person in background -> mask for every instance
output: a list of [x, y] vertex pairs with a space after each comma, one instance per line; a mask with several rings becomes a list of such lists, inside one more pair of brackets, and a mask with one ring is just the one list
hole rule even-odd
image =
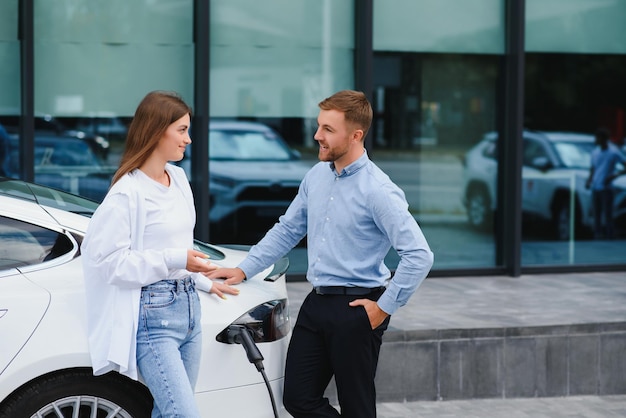
[[[372, 107], [363, 92], [343, 90], [319, 102], [318, 128], [313, 138], [319, 143], [319, 161], [304, 177], [296, 197], [279, 220], [250, 251], [246, 259], [235, 268], [215, 270], [207, 275], [212, 278], [225, 278], [225, 283], [236, 284], [255, 275], [283, 256], [307, 236], [308, 265], [307, 279], [313, 287], [301, 306], [291, 339], [286, 360], [283, 403], [288, 412], [295, 417], [331, 417], [372, 418], [376, 416], [376, 392], [374, 383], [383, 333], [387, 328], [391, 315], [404, 305], [429, 273], [433, 263], [433, 255], [419, 226], [409, 211], [404, 193], [369, 159], [363, 142], [372, 121]], [[392, 246], [401, 259], [392, 278], [383, 260]], [[340, 412], [330, 405], [324, 393], [334, 375]]]
[[609, 131], [604, 128], [599, 128], [595, 134], [596, 146], [591, 154], [591, 163], [589, 176], [586, 182], [586, 187], [591, 189], [594, 218], [594, 238], [601, 238], [612, 239], [614, 236], [614, 225], [613, 214], [614, 194], [612, 186], [612, 181], [618, 176], [626, 173], [626, 168], [619, 172], [615, 172], [618, 162], [626, 166], [626, 159], [619, 149], [609, 141], [610, 135]]
[[9, 143], [10, 139], [9, 135], [6, 130], [2, 124], [0, 124], [0, 176], [6, 176], [7, 174], [5, 167], [6, 161], [8, 157], [9, 153]]
[[130, 126], [119, 168], [113, 178], [111, 188], [91, 219], [81, 247], [86, 291], [88, 333], [93, 372], [98, 375], [114, 370], [135, 380], [141, 375], [154, 399], [152, 417], [175, 417], [194, 418], [200, 416], [194, 398], [194, 387], [198, 376], [201, 353], [201, 309], [196, 287], [224, 298], [224, 294], [237, 294], [238, 290], [220, 282], [214, 282], [203, 276], [218, 267], [208, 262], [204, 253], [192, 249], [195, 212], [192, 193], [187, 177], [182, 169], [168, 162], [183, 159], [185, 147], [192, 142], [188, 133], [192, 110], [178, 95], [171, 92], [155, 91], [146, 95], [139, 105]]

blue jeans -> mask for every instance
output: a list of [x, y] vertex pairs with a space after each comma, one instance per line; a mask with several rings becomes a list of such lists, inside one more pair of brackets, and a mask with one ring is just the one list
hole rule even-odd
[[191, 418], [200, 417], [194, 398], [194, 389], [198, 376], [201, 353], [201, 314], [199, 298], [191, 278], [177, 280], [163, 280], [142, 288], [137, 339], [137, 357], [138, 369], [154, 399], [152, 418], [169, 417]]

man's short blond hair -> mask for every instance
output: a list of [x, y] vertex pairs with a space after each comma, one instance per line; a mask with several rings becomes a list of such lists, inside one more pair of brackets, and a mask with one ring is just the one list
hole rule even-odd
[[344, 113], [345, 121], [355, 125], [363, 131], [363, 137], [364, 139], [372, 123], [373, 113], [371, 105], [364, 93], [352, 90], [342, 90], [325, 99], [318, 104], [319, 108], [323, 110], [336, 110]]

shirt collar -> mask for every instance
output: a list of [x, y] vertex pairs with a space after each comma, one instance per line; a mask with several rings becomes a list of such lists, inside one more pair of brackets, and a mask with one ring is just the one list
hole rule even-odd
[[365, 148], [363, 154], [356, 160], [352, 163], [347, 166], [337, 175], [335, 169], [335, 162], [330, 162], [329, 166], [332, 172], [338, 177], [347, 176], [351, 175], [355, 173], [364, 167], [369, 160], [366, 149]]

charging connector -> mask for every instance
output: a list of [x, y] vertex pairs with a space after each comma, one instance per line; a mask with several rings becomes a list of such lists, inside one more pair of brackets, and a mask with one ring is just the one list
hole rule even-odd
[[242, 325], [230, 325], [227, 330], [228, 342], [230, 343], [241, 344], [245, 349], [249, 362], [255, 365], [256, 368], [262, 375], [269, 393], [275, 417], [278, 418], [278, 413], [271, 386], [265, 373], [263, 362], [264, 358], [262, 354], [255, 343], [250, 329]]

